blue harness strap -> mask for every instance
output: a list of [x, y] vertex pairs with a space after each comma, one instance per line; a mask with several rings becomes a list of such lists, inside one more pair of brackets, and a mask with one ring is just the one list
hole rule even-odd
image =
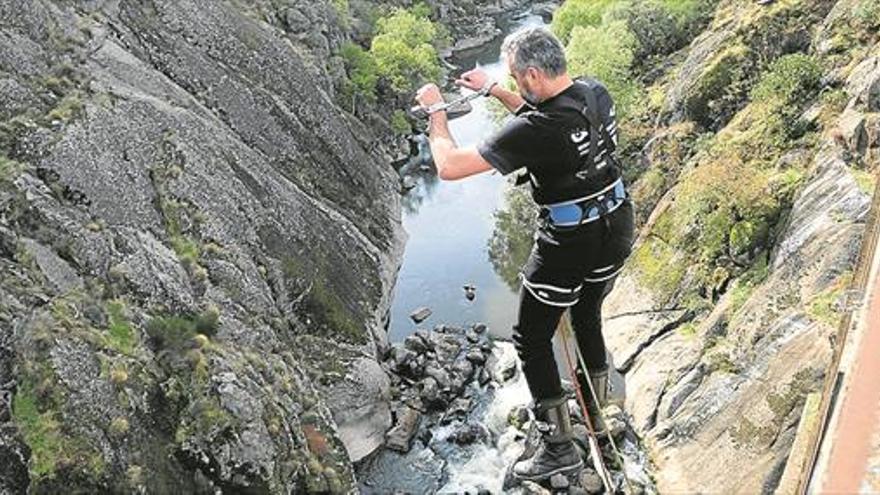
[[626, 198], [626, 193], [622, 179], [617, 179], [611, 187], [595, 195], [584, 198], [543, 206], [548, 212], [549, 224], [553, 227], [574, 227], [594, 221], [615, 210], [621, 205]]

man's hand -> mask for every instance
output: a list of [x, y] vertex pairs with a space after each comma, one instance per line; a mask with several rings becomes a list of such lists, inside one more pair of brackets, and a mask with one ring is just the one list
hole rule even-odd
[[482, 69], [476, 68], [462, 74], [454, 83], [458, 85], [475, 91], [481, 91], [490, 81], [490, 76]]
[[415, 99], [422, 107], [427, 108], [444, 101], [439, 89], [437, 85], [432, 82], [421, 87], [417, 92]]

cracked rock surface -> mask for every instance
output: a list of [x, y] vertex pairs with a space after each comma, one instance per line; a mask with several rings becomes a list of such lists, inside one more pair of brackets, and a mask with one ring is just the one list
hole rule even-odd
[[0, 3], [0, 113], [0, 345], [0, 493], [55, 492], [70, 487], [97, 492], [257, 492], [348, 491], [354, 482], [351, 461], [378, 447], [390, 421], [387, 381], [375, 358], [403, 239], [394, 172], [364, 145], [372, 138], [335, 105], [318, 69], [276, 28], [253, 18], [232, 2], [158, 1], [56, 2], [43, 0]]

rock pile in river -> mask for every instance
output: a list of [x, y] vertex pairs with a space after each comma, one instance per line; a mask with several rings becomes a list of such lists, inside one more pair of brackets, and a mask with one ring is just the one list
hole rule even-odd
[[[492, 424], [489, 413], [503, 388], [515, 386], [519, 378], [517, 360], [505, 358], [505, 353], [490, 337], [485, 325], [479, 324], [468, 328], [440, 325], [431, 331], [419, 330], [387, 350], [381, 365], [391, 377], [392, 410], [395, 420], [386, 437], [386, 449], [366, 461], [358, 475], [365, 492], [444, 493], [453, 485], [453, 492], [484, 493], [496, 492], [489, 486], [470, 479], [465, 487], [448, 484], [472, 457], [493, 450], [499, 458], [511, 459], [507, 452], [526, 458], [534, 451], [538, 437], [530, 420], [527, 391], [523, 389], [520, 405], [502, 409], [508, 419], [500, 425]], [[484, 467], [483, 478], [496, 477], [497, 489], [503, 485], [506, 493], [546, 493], [595, 494], [605, 492], [601, 479], [591, 466], [588, 435], [583, 417], [572, 398], [571, 404], [576, 444], [584, 457], [584, 469], [567, 476], [557, 476], [542, 483], [520, 483], [505, 473], [503, 467]], [[607, 422], [630, 467], [638, 471], [644, 463], [636, 438], [623, 411], [615, 404], [606, 409]], [[605, 445], [602, 453], [618, 487], [623, 486], [623, 477], [611, 450]], [[651, 492], [647, 476], [639, 476], [636, 492]]]
[[[430, 423], [447, 424], [467, 417], [472, 408], [471, 397], [465, 393], [467, 386], [475, 380], [482, 386], [494, 379], [485, 363], [491, 358], [492, 344], [488, 338], [485, 325], [479, 324], [467, 329], [440, 325], [432, 331], [419, 330], [388, 350], [383, 366], [391, 376], [393, 404], [392, 409], [395, 413], [396, 423], [387, 436], [387, 447], [403, 452], [409, 451], [411, 442], [418, 431], [423, 417], [431, 417]], [[485, 432], [476, 433], [474, 425], [462, 423], [462, 432], [456, 432], [455, 437], [457, 443], [471, 443], [478, 438], [485, 437]]]

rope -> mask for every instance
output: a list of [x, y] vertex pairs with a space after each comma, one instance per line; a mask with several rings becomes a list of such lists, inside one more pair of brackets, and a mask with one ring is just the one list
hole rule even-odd
[[[608, 423], [601, 407], [598, 407], [599, 401], [591, 380], [589, 378], [586, 364], [577, 341], [577, 337], [571, 329], [569, 312], [566, 312], [561, 319], [560, 326], [564, 352], [567, 363], [578, 401], [581, 407], [592, 442], [596, 442], [596, 446], [598, 450], [598, 443], [591, 422], [576, 373], [576, 369], [571, 359], [567, 337], [570, 330], [575, 344], [575, 348], [579, 363], [586, 376], [586, 380], [590, 393], [599, 413], [600, 418], [607, 428]], [[617, 446], [612, 434], [609, 429], [607, 436], [613, 451], [621, 467], [623, 477], [629, 493], [636, 493], [626, 472], [625, 461]], [[606, 473], [599, 473], [606, 484], [607, 469], [603, 462], [602, 466], [606, 469]], [[613, 488], [606, 485], [606, 489], [613, 494]]]
[[604, 320], [610, 320], [628, 316], [633, 316], [646, 314], [650, 314], [670, 312], [681, 311], [688, 308], [682, 307], [671, 307], [669, 308], [662, 308], [650, 309], [634, 311], [628, 311], [605, 317]]
[[[575, 365], [573, 363], [568, 349], [567, 332], [562, 321], [560, 323], [564, 351], [568, 367], [576, 393], [576, 397], [581, 409], [589, 435], [590, 456], [607, 493], [613, 493], [614, 489], [610, 474], [602, 459], [602, 454], [594, 431], [590, 420], [590, 416], [576, 377]], [[561, 318], [564, 322], [565, 317]]]

